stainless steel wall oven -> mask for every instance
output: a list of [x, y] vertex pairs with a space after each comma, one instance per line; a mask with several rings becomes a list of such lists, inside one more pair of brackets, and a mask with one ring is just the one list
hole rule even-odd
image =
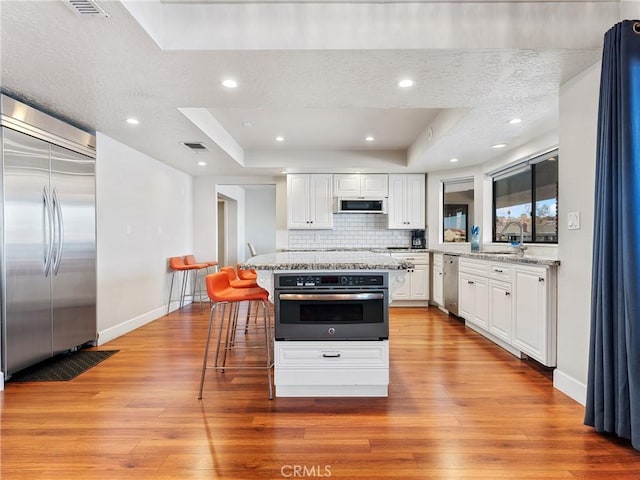
[[274, 275], [275, 333], [276, 340], [377, 340], [388, 339], [389, 333], [388, 308], [388, 272], [366, 272], [364, 273], [328, 273], [306, 274], [282, 273]]

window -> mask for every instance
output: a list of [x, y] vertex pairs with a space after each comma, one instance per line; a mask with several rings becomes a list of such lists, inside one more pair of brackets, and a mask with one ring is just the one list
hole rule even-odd
[[494, 221], [493, 242], [500, 242], [519, 241], [521, 225], [523, 230], [524, 243], [558, 243], [558, 150], [546, 154], [516, 165], [502, 171], [493, 174], [493, 201]]
[[474, 196], [474, 188], [473, 179], [465, 179], [451, 180], [443, 182], [443, 242], [470, 242], [470, 228], [473, 224]]

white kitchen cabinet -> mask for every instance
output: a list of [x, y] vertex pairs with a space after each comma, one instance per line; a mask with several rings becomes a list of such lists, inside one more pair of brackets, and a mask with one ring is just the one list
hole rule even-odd
[[483, 329], [488, 329], [489, 323], [489, 302], [488, 279], [476, 275], [465, 273], [459, 273], [459, 315], [469, 322], [474, 324]]
[[391, 254], [392, 257], [407, 261], [413, 263], [414, 267], [408, 270], [403, 284], [396, 289], [393, 293], [391, 306], [427, 306], [429, 299], [429, 254], [425, 252], [396, 252]]
[[388, 229], [425, 229], [425, 176], [422, 174], [388, 174], [389, 187], [388, 210]]
[[439, 307], [444, 307], [443, 288], [443, 254], [433, 254], [432, 271], [432, 296], [431, 300]]
[[524, 354], [547, 366], [555, 366], [556, 358], [556, 270], [550, 267], [515, 263], [506, 263], [475, 259], [461, 258], [459, 265], [459, 315], [466, 320], [467, 325], [517, 356]]
[[332, 176], [328, 174], [289, 174], [287, 178], [288, 229], [331, 229], [333, 225], [332, 198]]
[[377, 341], [276, 341], [274, 351], [274, 373], [275, 393], [276, 397], [323, 396], [387, 396], [389, 379], [389, 348], [387, 340]]
[[547, 366], [554, 366], [556, 361], [556, 311], [555, 306], [556, 276], [551, 274], [547, 268], [518, 265], [515, 269], [513, 278], [514, 294], [514, 321], [513, 344], [525, 354]]
[[388, 196], [388, 174], [333, 174], [333, 195], [336, 197], [361, 197], [384, 198]]
[[512, 303], [511, 284], [501, 281], [489, 280], [489, 297], [490, 313], [488, 329], [490, 333], [507, 342], [511, 342], [512, 320]]

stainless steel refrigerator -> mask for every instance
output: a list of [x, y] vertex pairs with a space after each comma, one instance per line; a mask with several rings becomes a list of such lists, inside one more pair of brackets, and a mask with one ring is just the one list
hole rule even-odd
[[96, 341], [96, 238], [95, 215], [95, 137], [90, 134], [2, 94], [1, 169], [2, 206], [0, 210], [2, 229], [0, 256], [2, 335], [2, 371], [8, 376], [26, 367], [60, 353]]

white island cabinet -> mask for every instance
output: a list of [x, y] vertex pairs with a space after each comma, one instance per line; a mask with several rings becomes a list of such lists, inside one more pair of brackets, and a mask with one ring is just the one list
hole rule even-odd
[[[389, 340], [381, 337], [377, 340], [369, 339], [360, 341], [346, 340], [274, 340], [274, 368], [275, 396], [280, 397], [318, 397], [361, 396], [382, 397], [388, 395], [389, 373]], [[336, 276], [369, 272], [384, 272], [388, 274], [389, 302], [397, 288], [402, 288], [408, 269], [412, 268], [412, 264], [392, 257], [388, 254], [359, 251], [282, 252], [251, 257], [239, 267], [253, 269], [257, 272], [259, 285], [268, 291], [270, 300], [274, 302], [274, 273], [280, 273], [300, 275], [303, 280], [306, 276], [323, 275]]]

